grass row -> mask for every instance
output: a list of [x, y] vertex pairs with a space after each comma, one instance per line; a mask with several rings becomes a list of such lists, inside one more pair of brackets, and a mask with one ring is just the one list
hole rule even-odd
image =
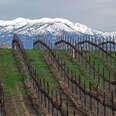
[[84, 54], [84, 56], [87, 60], [89, 56], [90, 58], [90, 62], [92, 65], [92, 62], [95, 62], [95, 67], [97, 71], [99, 69], [100, 74], [103, 74], [103, 69], [104, 71], [104, 78], [108, 78], [107, 79], [109, 78], [109, 73], [112, 80], [115, 76], [114, 73], [109, 70], [109, 66], [104, 62], [105, 61], [95, 55], [92, 54], [88, 52], [89, 53]]
[[[74, 61], [71, 56], [67, 54], [64, 50], [55, 50], [65, 61], [66, 62], [66, 66], [70, 68], [71, 70], [76, 72], [81, 75], [82, 79], [82, 84], [84, 84], [83, 82], [85, 81], [85, 85], [88, 87], [90, 82], [91, 82], [91, 84], [95, 85], [99, 84], [98, 85], [101, 83], [102, 85], [103, 81], [103, 78], [98, 76], [96, 76], [100, 78], [99, 79], [97, 78], [93, 78], [93, 75], [90, 74], [88, 77], [86, 74], [87, 71], [88, 73], [88, 69], [87, 68], [86, 70], [84, 65], [79, 65], [76, 63]], [[97, 71], [99, 67], [99, 72], [102, 76], [103, 74], [103, 69], [104, 71], [104, 78], [105, 78], [109, 79], [109, 75], [110, 75], [110, 79], [114, 79], [115, 78], [115, 74], [109, 70], [109, 68], [107, 64], [105, 64], [104, 60], [103, 60], [99, 58], [95, 55], [94, 55], [90, 52], [87, 53], [83, 55], [87, 60], [89, 56], [90, 57], [90, 61], [91, 65], [95, 60], [95, 68]]]
[[[17, 85], [23, 81], [21, 80], [25, 78], [25, 75], [18, 71], [17, 67], [15, 63], [14, 59], [12, 55], [13, 50], [11, 49], [9, 50], [4, 49], [0, 50], [0, 81], [1, 79], [4, 83], [6, 92], [5, 92], [8, 96], [17, 94], [16, 91]], [[45, 62], [43, 57], [44, 57], [40, 50], [35, 49], [31, 49], [33, 50], [26, 50], [27, 55], [31, 64], [36, 68], [37, 76], [37, 77], [42, 78], [50, 84], [51, 90], [56, 88], [58, 85], [58, 81], [56, 81], [54, 76], [52, 72], [50, 70], [48, 66]], [[89, 76], [86, 75], [82, 69], [82, 66], [75, 64], [75, 63], [69, 55], [63, 50], [56, 50], [56, 51], [59, 55], [60, 56], [65, 60], [66, 64], [66, 66], [70, 68], [73, 71], [77, 72], [82, 78], [82, 83], [83, 85], [85, 81], [85, 85], [88, 87], [90, 82], [94, 85], [99, 84], [98, 81], [99, 83], [98, 79], [95, 79], [91, 78], [91, 75]], [[98, 63], [99, 65], [100, 69], [101, 73], [100, 71], [101, 74], [104, 66], [104, 74], [107, 79], [109, 72], [107, 65], [100, 59], [96, 57], [96, 56], [89, 53], [88, 53], [84, 55], [86, 57], [90, 56], [92, 62], [93, 61], [95, 60], [96, 63], [95, 64], [96, 68], [98, 68]], [[22, 88], [20, 88], [21, 92], [22, 92], [26, 91]], [[17, 61], [18, 63], [20, 59], [17, 56]], [[111, 72], [111, 77], [115, 77], [114, 76]]]
[[[13, 96], [17, 94], [16, 88], [17, 90], [17, 85], [22, 82], [22, 80], [26, 78], [26, 76], [20, 72], [19, 72], [15, 63], [14, 58], [12, 55], [13, 50], [8, 50], [2, 49], [4, 50], [0, 50], [0, 54], [4, 54], [2, 55], [0, 55], [0, 79], [4, 84], [5, 95], [9, 96]], [[43, 56], [41, 52], [37, 50], [26, 50], [27, 55], [31, 64], [36, 68], [37, 76], [37, 77], [42, 78], [50, 84], [50, 86], [51, 90], [58, 86], [58, 81], [56, 81], [54, 76], [53, 75], [53, 74], [49, 69], [48, 65], [44, 62]], [[25, 88], [20, 88], [20, 91], [24, 93], [27, 92], [23, 89]], [[19, 63], [20, 62], [18, 57], [16, 57], [17, 63]]]
[[48, 65], [45, 63], [43, 54], [38, 50], [36, 49], [37, 50], [34, 49], [32, 50], [27, 50], [26, 52], [29, 60], [31, 64], [35, 67], [37, 75], [38, 78], [42, 78], [47, 82], [50, 84], [50, 88], [51, 90], [56, 88], [58, 85], [58, 81], [56, 81], [54, 75], [53, 74], [49, 69]]
[[7, 96], [12, 96], [18, 93], [16, 93], [17, 84], [19, 84], [22, 80], [23, 77], [24, 79], [24, 75], [22, 74], [18, 71], [16, 66], [15, 63], [14, 59], [12, 55], [13, 50], [9, 49], [11, 50], [7, 50], [3, 49], [5, 50], [0, 50], [0, 54], [4, 54], [5, 55], [0, 55], [0, 80], [4, 83], [4, 87], [5, 93]]
[[79, 74], [80, 75], [82, 80], [81, 79], [81, 83], [83, 86], [85, 82], [85, 86], [88, 87], [89, 87], [89, 83], [93, 84], [91, 85], [96, 85], [98, 83], [98, 79], [94, 79], [91, 77], [86, 75], [80, 66], [81, 65], [76, 64], [70, 55], [69, 55], [63, 50], [56, 50], [57, 54], [63, 58], [65, 62], [67, 67], [68, 67], [73, 71]]

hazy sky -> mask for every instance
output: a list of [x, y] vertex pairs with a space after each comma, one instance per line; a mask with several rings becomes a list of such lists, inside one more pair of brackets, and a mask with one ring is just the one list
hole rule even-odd
[[6, 19], [13, 19], [18, 17], [31, 18], [53, 17], [62, 18], [66, 18], [74, 22], [79, 22], [93, 28], [105, 31], [116, 31], [116, 0], [0, 0], [0, 18], [1, 20]]

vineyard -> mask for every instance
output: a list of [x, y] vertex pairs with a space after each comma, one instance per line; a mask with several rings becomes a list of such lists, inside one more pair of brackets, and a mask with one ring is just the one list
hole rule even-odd
[[115, 41], [102, 41], [104, 42], [90, 41], [88, 37], [86, 40], [81, 38], [80, 41], [73, 40], [72, 38], [60, 37], [53, 43], [48, 39], [40, 37], [33, 41], [33, 46], [34, 48], [30, 50], [24, 49], [23, 43], [20, 38], [16, 35], [14, 35], [12, 43], [12, 49], [0, 49], [0, 116], [116, 116], [116, 45]]

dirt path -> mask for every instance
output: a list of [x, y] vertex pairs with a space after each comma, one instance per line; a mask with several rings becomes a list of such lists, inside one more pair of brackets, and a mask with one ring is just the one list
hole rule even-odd
[[20, 91], [19, 92], [19, 88], [17, 85], [16, 92], [19, 94], [16, 96], [5, 97], [5, 101], [7, 102], [5, 102], [6, 116], [29, 116], [33, 116], [31, 115], [30, 114], [27, 109], [24, 103], [25, 102], [21, 102], [23, 99], [23, 97]]
[[[69, 88], [68, 87], [66, 80], [63, 79], [61, 74], [57, 71], [55, 63], [53, 65], [51, 62], [49, 58], [48, 57], [44, 57], [44, 59], [46, 63], [49, 67], [53, 74], [56, 78], [56, 79], [60, 81], [60, 87], [59, 91], [63, 92], [67, 97], [69, 99], [64, 99], [63, 103], [64, 105], [64, 107], [62, 108], [66, 109], [67, 100], [69, 100], [70, 98], [71, 104], [70, 102], [68, 108], [69, 106], [69, 112], [68, 112], [70, 116], [73, 116], [74, 112], [73, 112], [75, 108], [73, 107], [74, 103], [75, 105], [76, 106], [78, 110], [75, 110], [76, 116], [84, 116], [84, 113], [86, 114], [86, 112], [83, 112], [81, 109], [82, 107], [82, 105], [79, 100], [77, 96], [78, 95], [73, 94]], [[47, 56], [47, 54], [44, 55]], [[73, 102], [73, 105], [72, 104]], [[87, 114], [88, 116], [88, 113]]]
[[[24, 102], [19, 102], [17, 105], [17, 109], [19, 106], [20, 113], [21, 111], [21, 116], [31, 116], [29, 112], [26, 107]], [[18, 85], [17, 87], [17, 91], [19, 92], [19, 100], [23, 100], [23, 96], [19, 89]], [[22, 110], [20, 110], [20, 105], [22, 108]]]

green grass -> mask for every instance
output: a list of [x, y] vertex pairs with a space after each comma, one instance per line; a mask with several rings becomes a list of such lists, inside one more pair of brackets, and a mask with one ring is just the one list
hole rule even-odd
[[[0, 50], [0, 80], [4, 83], [4, 87], [6, 95], [10, 96], [12, 95], [16, 95], [16, 89], [17, 85], [21, 83], [23, 78], [24, 80], [26, 77], [25, 75], [19, 72], [15, 63], [14, 59], [12, 55], [12, 49], [9, 50], [5, 49]], [[36, 49], [32, 49], [34, 50], [26, 50], [27, 55], [31, 64], [36, 68], [37, 76], [38, 78], [42, 78], [50, 84], [50, 88], [51, 90], [56, 88], [58, 85], [58, 81], [56, 81], [54, 76], [52, 72], [50, 70], [48, 66], [45, 62], [43, 58], [44, 57], [42, 53], [38, 50]], [[82, 66], [76, 64], [70, 56], [63, 50], [56, 50], [57, 53], [65, 60], [66, 64], [66, 66], [70, 68], [73, 71], [79, 74], [82, 78], [81, 82], [83, 85], [85, 81], [85, 86], [88, 87], [90, 81], [93, 85], [95, 85], [99, 83], [98, 79], [94, 79], [89, 76], [86, 75], [82, 69], [83, 69]], [[96, 57], [96, 56], [89, 53], [85, 55], [86, 59], [89, 55], [91, 57], [91, 61], [94, 61], [95, 59], [96, 65], [96, 69], [99, 63], [100, 67], [100, 70], [102, 74], [102, 70], [103, 66], [104, 68], [105, 73], [104, 74], [106, 78], [109, 73], [107, 72], [109, 71], [107, 65], [100, 59]], [[20, 91], [25, 94], [27, 92], [24, 88], [20, 88]], [[111, 71], [111, 77], [114, 77], [113, 73]], [[19, 59], [20, 60], [17, 56], [17, 63], [19, 63]]]
[[[112, 66], [113, 68], [116, 68], [116, 60], [115, 60], [116, 53], [114, 52], [111, 53], [111, 56], [110, 56], [101, 51], [95, 51], [90, 54], [96, 56], [98, 58], [99, 55], [102, 54], [103, 57], [100, 58], [100, 60], [102, 60], [102, 62], [106, 63], [111, 64], [112, 61]], [[112, 57], [114, 57], [113, 59]], [[111, 56], [112, 56], [112, 57]]]
[[84, 56], [85, 58], [90, 57], [90, 59], [91, 63], [95, 61], [95, 68], [98, 69], [99, 67], [99, 72], [102, 74], [104, 68], [104, 73], [105, 71], [104, 76], [106, 78], [108, 78], [109, 74], [110, 71], [110, 73], [110, 75], [112, 79], [115, 77], [114, 73], [109, 70], [109, 68], [107, 64], [101, 59], [97, 57], [97, 56], [92, 54], [88, 52], [89, 53], [84, 54]]
[[77, 73], [81, 76], [82, 80], [81, 81], [82, 83], [81, 84], [83, 85], [85, 81], [85, 86], [88, 87], [89, 87], [89, 85], [90, 81], [92, 85], [96, 85], [98, 81], [98, 79], [93, 79], [92, 77], [85, 75], [85, 74], [81, 67], [79, 66], [81, 65], [76, 64], [73, 60], [71, 56], [70, 56], [63, 50], [57, 50], [56, 52], [63, 58], [65, 62], [67, 67], [68, 67], [73, 71]]
[[58, 83], [55, 79], [54, 75], [53, 74], [49, 69], [48, 65], [44, 63], [46, 62], [44, 61], [43, 57], [44, 57], [40, 51], [38, 50], [30, 50], [26, 51], [26, 52], [31, 63], [36, 69], [37, 75], [39, 78], [43, 78], [45, 80], [50, 84], [51, 88], [51, 89], [55, 89], [56, 86], [57, 88]]
[[0, 53], [2, 54], [6, 53], [4, 54], [11, 53], [12, 49], [0, 49]]
[[[95, 80], [94, 78], [92, 74], [91, 73], [88, 77], [86, 74], [86, 72], [90, 71], [84, 67], [86, 66], [82, 65], [79, 65], [76, 63], [75, 62], [71, 56], [67, 54], [64, 50], [56, 50], [57, 53], [63, 58], [66, 63], [66, 66], [70, 68], [71, 70], [76, 72], [81, 75], [82, 79], [82, 83], [83, 85], [84, 80], [87, 87], [88, 87], [90, 81], [93, 85], [99, 84], [101, 83], [102, 85], [103, 81], [103, 77], [102, 79], [103, 76], [101, 77], [96, 73], [97, 78]], [[104, 62], [105, 61], [99, 58], [95, 55], [92, 54], [94, 53], [89, 52], [83, 55], [84, 57], [84, 58], [88, 59], [89, 55], [90, 57], [90, 62], [92, 65], [95, 60], [95, 67], [97, 71], [99, 67], [99, 72], [102, 76], [103, 74], [103, 68], [104, 70], [104, 78], [109, 79], [109, 74], [110, 72], [110, 76], [113, 81], [115, 77], [115, 73], [112, 71], [110, 71], [108, 65]], [[97, 50], [96, 55], [98, 52]]]
[[[5, 55], [0, 55], [0, 81], [1, 79], [4, 84], [5, 95], [6, 94], [8, 96], [12, 96], [17, 94], [16, 90], [17, 84], [21, 83], [23, 81], [21, 80], [25, 78], [25, 75], [20, 73], [18, 70], [13, 57], [12, 54], [12, 52], [13, 50], [2, 49], [4, 50], [0, 50], [0, 54], [4, 54]], [[49, 70], [49, 68], [47, 64], [46, 65], [43, 59], [43, 55], [39, 51], [35, 50], [26, 50], [26, 52], [30, 61], [33, 66], [35, 66], [35, 67], [37, 71], [37, 76], [40, 78], [42, 78], [47, 81], [50, 85], [51, 89], [53, 89], [58, 86], [58, 81], [56, 81], [54, 75], [53, 77], [53, 73]], [[20, 88], [20, 90], [22, 93], [26, 93], [26, 91], [22, 88]], [[17, 56], [17, 63], [19, 63], [19, 59], [20, 60]]]
[[116, 58], [116, 52], [111, 54], [113, 55], [112, 56], [115, 58]]
[[25, 76], [23, 74], [19, 73], [15, 64], [13, 57], [11, 53], [12, 53], [12, 50], [0, 50], [0, 53], [5, 53], [5, 55], [0, 55], [0, 80], [2, 80], [4, 84], [4, 87], [6, 88], [4, 88], [6, 95], [10, 96], [11, 95], [15, 95], [16, 93], [16, 86], [20, 81], [21, 83], [21, 79]]

